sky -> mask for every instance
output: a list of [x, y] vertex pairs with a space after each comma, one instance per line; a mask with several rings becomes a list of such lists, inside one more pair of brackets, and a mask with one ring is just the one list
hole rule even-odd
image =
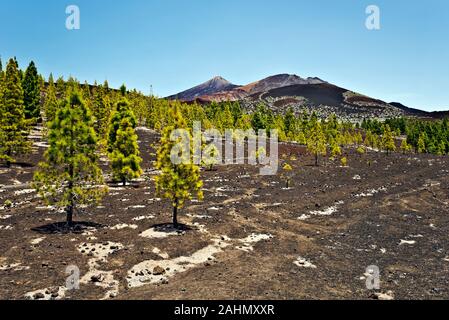
[[[111, 87], [119, 87], [122, 83], [146, 93], [150, 93], [150, 85], [157, 96], [166, 96], [187, 89], [219, 75], [236, 84], [246, 84], [274, 74], [287, 73], [308, 77], [317, 77], [342, 87], [389, 102], [398, 101], [408, 106], [428, 110], [449, 110], [449, 0], [412, 1], [408, 0], [212, 0], [48, 0], [44, 1], [26, 0], [0, 0], [0, 54], [4, 62], [15, 55], [23, 69], [32, 59], [45, 77], [51, 72], [56, 76], [73, 76], [82, 82], [102, 82], [107, 79]], [[66, 29], [66, 8], [70, 5], [77, 5], [80, 10], [80, 30]], [[368, 30], [365, 25], [368, 15], [365, 11], [368, 5], [376, 5], [380, 10], [380, 30]]]

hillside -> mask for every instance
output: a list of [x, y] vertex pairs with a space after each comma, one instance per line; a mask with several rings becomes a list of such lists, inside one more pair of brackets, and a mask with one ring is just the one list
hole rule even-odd
[[406, 115], [419, 115], [419, 112], [414, 113], [394, 105], [389, 104], [381, 100], [362, 95], [327, 82], [316, 77], [303, 78], [297, 75], [279, 74], [262, 79], [243, 86], [235, 86], [226, 81], [221, 81], [217, 84], [215, 78], [203, 84], [169, 97], [169, 99], [179, 99], [187, 102], [196, 101], [200, 103], [231, 101], [239, 101], [248, 109], [254, 109], [256, 105], [262, 102], [275, 112], [283, 112], [291, 106], [296, 112], [306, 109], [315, 111], [324, 118], [333, 112], [343, 118], [354, 121], [359, 121], [364, 118], [374, 117], [385, 118]]

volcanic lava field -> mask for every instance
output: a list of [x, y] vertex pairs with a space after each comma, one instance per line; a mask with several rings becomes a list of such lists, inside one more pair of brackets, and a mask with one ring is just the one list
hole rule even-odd
[[[342, 299], [449, 299], [449, 170], [447, 157], [396, 153], [389, 155], [373, 150], [361, 155], [352, 149], [344, 149], [349, 165], [342, 168], [340, 161], [323, 158], [319, 167], [313, 166], [314, 158], [306, 153], [304, 147], [292, 144], [281, 144], [280, 153], [293, 168], [292, 186], [286, 189], [282, 176], [259, 176], [259, 167], [247, 165], [218, 166], [215, 170], [200, 172], [204, 183], [204, 201], [190, 201], [180, 212], [179, 220], [184, 226], [179, 232], [170, 228], [172, 209], [168, 200], [157, 198], [152, 178], [157, 174], [153, 166], [155, 150], [149, 146], [160, 138], [153, 132], [139, 127], [138, 134], [145, 172], [142, 178], [126, 186], [109, 183], [109, 193], [98, 207], [80, 209], [75, 215], [76, 227], [73, 232], [59, 232], [65, 218], [64, 212], [46, 205], [37, 195], [30, 185], [33, 173], [45, 150], [45, 144], [36, 134], [33, 154], [9, 168], [0, 167], [0, 299]], [[367, 266], [378, 265], [380, 273], [380, 289], [366, 288]], [[74, 267], [79, 268], [79, 289], [67, 290], [66, 281]], [[107, 169], [107, 162], [103, 158], [102, 165]]]

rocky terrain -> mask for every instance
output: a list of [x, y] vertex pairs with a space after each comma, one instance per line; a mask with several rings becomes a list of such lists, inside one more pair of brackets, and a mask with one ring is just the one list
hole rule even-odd
[[340, 87], [315, 77], [303, 78], [296, 75], [284, 74], [279, 74], [242, 86], [235, 85], [220, 77], [216, 77], [200, 85], [167, 98], [191, 102], [195, 101], [203, 104], [213, 102], [238, 101], [249, 110], [254, 110], [261, 102], [275, 112], [284, 113], [290, 106], [297, 113], [305, 111], [310, 112], [315, 111], [320, 117], [325, 118], [334, 113], [340, 118], [353, 122], [359, 122], [366, 118], [376, 118], [382, 120], [393, 117], [410, 116], [429, 118], [441, 118], [447, 116], [447, 112], [428, 112], [407, 107], [399, 103], [389, 103], [360, 94]]
[[[387, 154], [372, 150], [362, 156], [347, 148], [348, 167], [341, 167], [340, 162], [325, 158], [319, 167], [311, 166], [313, 160], [300, 145], [286, 144], [280, 145], [280, 153], [293, 167], [291, 188], [285, 188], [285, 182], [281, 175], [260, 177], [258, 167], [246, 165], [219, 166], [215, 171], [202, 171], [205, 197], [203, 202], [191, 201], [180, 213], [180, 220], [184, 225], [181, 231], [172, 230], [167, 223], [171, 221], [170, 203], [157, 197], [152, 180], [155, 174], [151, 145], [158, 137], [154, 132], [142, 128], [138, 131], [144, 164], [145, 173], [142, 178], [124, 187], [109, 183], [110, 193], [98, 207], [80, 209], [76, 216], [77, 226], [73, 233], [60, 233], [60, 227], [66, 216], [56, 208], [46, 206], [29, 185], [34, 170], [46, 146], [35, 133], [34, 154], [10, 168], [0, 167], [0, 299], [330, 299], [449, 299], [449, 179], [448, 158], [426, 155]], [[374, 290], [366, 288], [367, 266], [378, 266], [380, 273], [380, 289]], [[79, 289], [67, 290], [66, 279], [79, 268]]]

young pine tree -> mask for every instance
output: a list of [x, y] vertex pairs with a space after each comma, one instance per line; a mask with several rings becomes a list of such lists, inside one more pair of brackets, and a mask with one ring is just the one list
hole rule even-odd
[[71, 228], [73, 224], [73, 215], [77, 206], [97, 203], [106, 193], [107, 189], [104, 185], [102, 171], [98, 164], [97, 145], [97, 138], [93, 126], [93, 121], [90, 111], [85, 105], [78, 92], [71, 92], [70, 97], [65, 101], [65, 105], [58, 111], [54, 120], [50, 125], [48, 139], [49, 147], [45, 154], [45, 160], [39, 164], [39, 168], [34, 176], [33, 186], [44, 199], [50, 204], [65, 208], [67, 217], [66, 219], [67, 227]]
[[214, 144], [205, 144], [203, 148], [203, 153], [202, 162], [204, 166], [206, 166], [208, 171], [212, 171], [214, 166], [215, 165], [219, 162], [217, 158], [220, 154], [218, 149], [216, 145]]
[[186, 130], [185, 132], [190, 142], [189, 155], [181, 154], [187, 161], [177, 164], [172, 161], [172, 153], [176, 145], [181, 142], [181, 137], [174, 141], [170, 138], [174, 129], [186, 129], [187, 125], [178, 108], [176, 106], [172, 111], [172, 115], [174, 122], [173, 126], [168, 126], [164, 128], [160, 142], [160, 146], [157, 152], [157, 156], [156, 169], [161, 170], [161, 174], [155, 177], [156, 189], [158, 194], [172, 201], [173, 211], [173, 224], [174, 228], [178, 228], [178, 222], [177, 218], [178, 210], [184, 206], [185, 201], [191, 199], [195, 194], [200, 201], [203, 197], [203, 193], [201, 190], [203, 183], [200, 178], [200, 172], [199, 167], [191, 163], [192, 145], [192, 138], [190, 132]]
[[20, 74], [17, 63], [14, 59], [10, 59], [6, 71], [3, 82], [3, 87], [2, 102], [0, 105], [0, 160], [5, 161], [8, 168], [14, 160], [16, 156], [30, 152], [30, 144], [27, 140], [29, 129], [29, 125], [25, 118], [25, 112], [23, 102], [23, 91], [21, 83]]
[[56, 95], [56, 88], [54, 83], [53, 76], [51, 73], [48, 80], [48, 84], [44, 105], [44, 114], [46, 122], [49, 123], [53, 121], [57, 112], [58, 102]]
[[330, 146], [330, 150], [331, 156], [335, 158], [336, 157], [341, 155], [342, 153], [342, 151], [340, 146], [338, 143], [336, 138], [331, 137], [330, 140], [329, 144]]
[[40, 101], [41, 95], [39, 75], [38, 74], [37, 69], [33, 61], [31, 62], [26, 70], [22, 84], [24, 93], [24, 97], [25, 115], [26, 119], [31, 119], [34, 121], [38, 121], [40, 118]]
[[426, 137], [425, 133], [421, 133], [418, 139], [417, 146], [417, 152], [419, 153], [423, 153], [427, 152], [426, 141]]
[[291, 174], [293, 169], [290, 164], [286, 163], [285, 163], [282, 168], [283, 171], [282, 176], [284, 179], [286, 183], [286, 187], [284, 188], [288, 189], [290, 188], [291, 178]]
[[310, 130], [307, 142], [307, 147], [310, 152], [315, 156], [315, 166], [318, 166], [319, 162], [319, 155], [326, 155], [327, 151], [326, 142], [326, 138], [319, 121], [314, 121], [313, 125]]
[[121, 126], [122, 120], [126, 118], [130, 120], [130, 124], [133, 130], [136, 128], [136, 120], [127, 100], [123, 99], [116, 103], [115, 109], [110, 122], [108, 134], [108, 152], [112, 153], [113, 152], [117, 137], [117, 133]]
[[391, 130], [389, 125], [385, 125], [384, 130], [384, 132], [382, 136], [382, 146], [385, 151], [387, 151], [387, 156], [390, 152], [394, 152], [396, 149], [393, 133]]
[[113, 150], [108, 157], [110, 157], [114, 181], [115, 180], [121, 181], [125, 187], [127, 181], [140, 177], [143, 172], [140, 166], [141, 162], [139, 147], [137, 142], [138, 138], [132, 125], [132, 119], [124, 117], [121, 121], [119, 128], [116, 133], [116, 139], [113, 145]]
[[409, 152], [410, 152], [411, 148], [411, 146], [407, 143], [407, 139], [403, 139], [401, 143], [401, 144], [400, 148], [403, 154], [405, 154]]

